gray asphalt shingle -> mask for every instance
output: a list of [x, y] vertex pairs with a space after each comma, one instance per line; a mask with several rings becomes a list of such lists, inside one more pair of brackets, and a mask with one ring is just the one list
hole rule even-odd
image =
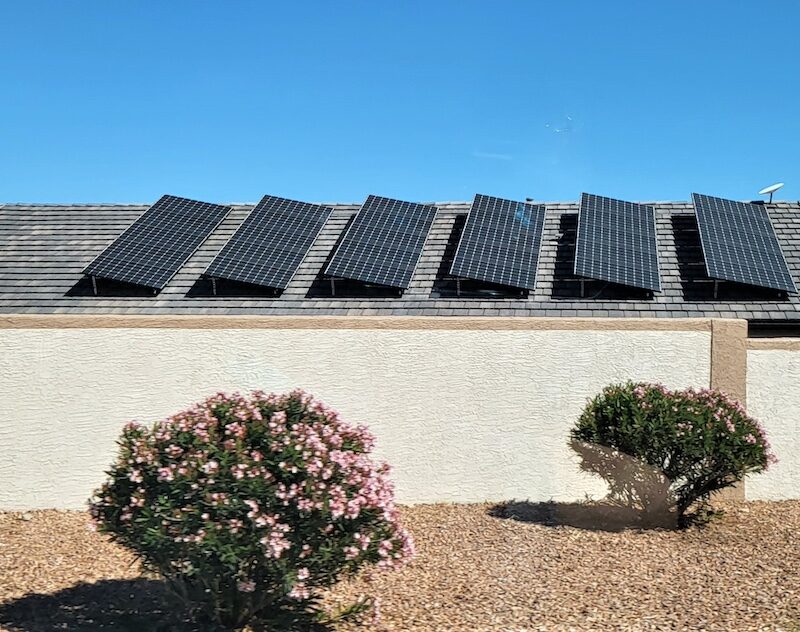
[[[0, 205], [0, 313], [182, 314], [389, 315], [493, 316], [676, 317], [727, 317], [783, 320], [800, 318], [800, 297], [794, 295], [785, 300], [740, 288], [715, 300], [711, 294], [712, 283], [691, 280], [703, 274], [692, 207], [688, 202], [656, 203], [660, 268], [663, 291], [650, 299], [639, 296], [582, 298], [574, 292], [579, 283], [571, 279], [570, 239], [574, 239], [577, 207], [576, 203], [548, 203], [536, 288], [526, 297], [503, 298], [436, 296], [438, 274], [456, 219], [468, 211], [469, 203], [442, 203], [408, 290], [401, 296], [364, 297], [312, 296], [308, 293], [336, 242], [358, 205], [333, 205], [335, 211], [282, 296], [187, 296], [205, 268], [250, 211], [251, 205], [234, 205], [232, 212], [157, 296], [67, 296], [68, 291], [81, 279], [81, 269], [145, 210], [145, 205]], [[800, 285], [800, 203], [778, 202], [768, 207], [781, 244], [796, 282]]]

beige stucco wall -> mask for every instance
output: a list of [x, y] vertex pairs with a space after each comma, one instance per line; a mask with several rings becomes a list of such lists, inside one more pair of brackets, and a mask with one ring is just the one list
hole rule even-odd
[[7, 328], [15, 323], [0, 323], [0, 394], [4, 419], [0, 429], [0, 508], [80, 507], [100, 480], [115, 451], [114, 440], [126, 420], [155, 421], [217, 390], [286, 390], [299, 386], [317, 395], [353, 422], [367, 423], [378, 437], [378, 454], [392, 463], [399, 499], [404, 502], [500, 500], [504, 499], [575, 500], [604, 494], [603, 484], [578, 471], [576, 458], [566, 446], [568, 430], [587, 399], [609, 382], [629, 379], [661, 381], [671, 387], [710, 384], [711, 323], [684, 321], [673, 330], [662, 321], [585, 321], [517, 319], [462, 325], [456, 320], [437, 319], [434, 330], [421, 323], [353, 321], [305, 321], [292, 327], [291, 321], [233, 322], [237, 327], [169, 325], [162, 323], [120, 327], [95, 323], [91, 328], [80, 328], [80, 320], [67, 322], [67, 328]]
[[780, 461], [763, 474], [749, 477], [746, 484], [746, 496], [748, 500], [772, 500], [800, 498], [800, 340], [751, 340], [747, 356], [747, 373], [748, 407], [750, 413], [761, 421]]

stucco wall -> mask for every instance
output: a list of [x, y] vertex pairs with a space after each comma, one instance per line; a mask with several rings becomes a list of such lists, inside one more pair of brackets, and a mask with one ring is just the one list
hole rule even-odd
[[286, 390], [299, 386], [317, 395], [351, 421], [367, 423], [378, 437], [378, 453], [393, 465], [398, 494], [402, 502], [469, 501], [512, 499], [573, 500], [604, 494], [603, 483], [578, 472], [576, 459], [566, 445], [567, 432], [588, 397], [610, 382], [628, 379], [661, 381], [671, 387], [710, 384], [710, 327], [685, 328], [681, 331], [576, 327], [556, 330], [552, 322], [533, 329], [491, 330], [339, 327], [202, 329], [185, 328], [0, 329], [0, 395], [5, 418], [0, 430], [0, 508], [80, 507], [101, 479], [115, 452], [114, 442], [122, 425], [131, 418], [150, 423], [218, 390]]
[[765, 473], [747, 478], [745, 490], [747, 499], [779, 500], [800, 497], [800, 341], [751, 341], [752, 348], [748, 351], [747, 366], [748, 411], [762, 422], [779, 461]]

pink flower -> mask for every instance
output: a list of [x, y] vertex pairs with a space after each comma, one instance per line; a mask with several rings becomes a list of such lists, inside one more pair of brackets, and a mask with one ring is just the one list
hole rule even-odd
[[250, 593], [255, 591], [256, 585], [254, 581], [250, 580], [246, 580], [237, 582], [237, 590], [246, 593]]
[[165, 481], [170, 482], [174, 480], [174, 475], [172, 467], [162, 467], [158, 469], [158, 481]]
[[301, 582], [297, 582], [292, 588], [288, 595], [291, 599], [300, 600], [308, 599], [310, 595], [309, 589]]
[[354, 546], [344, 546], [345, 559], [352, 560], [358, 557], [360, 553], [360, 549]]

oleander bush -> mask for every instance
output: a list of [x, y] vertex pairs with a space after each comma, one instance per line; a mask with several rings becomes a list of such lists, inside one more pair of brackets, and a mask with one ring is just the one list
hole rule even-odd
[[741, 404], [720, 391], [705, 389], [670, 390], [659, 384], [629, 383], [607, 387], [589, 402], [571, 433], [572, 440], [608, 447], [636, 458], [661, 472], [666, 477], [680, 525], [686, 525], [694, 517], [704, 515], [708, 509], [708, 500], [713, 492], [732, 486], [749, 474], [765, 471], [775, 460], [763, 429], [758, 422], [748, 415]]
[[[281, 630], [309, 624], [322, 616], [317, 592], [368, 564], [391, 569], [413, 556], [412, 540], [399, 523], [387, 464], [376, 464], [370, 457], [374, 439], [365, 428], [343, 423], [337, 414], [300, 390], [281, 396], [257, 392], [248, 397], [220, 393], [150, 428], [130, 422], [122, 432], [118, 459], [107, 473], [108, 478], [90, 502], [90, 511], [98, 529], [134, 552], [146, 568], [161, 574], [172, 592], [203, 617], [228, 628], [239, 628], [254, 620]], [[368, 603], [355, 604], [350, 613], [367, 608]]]

